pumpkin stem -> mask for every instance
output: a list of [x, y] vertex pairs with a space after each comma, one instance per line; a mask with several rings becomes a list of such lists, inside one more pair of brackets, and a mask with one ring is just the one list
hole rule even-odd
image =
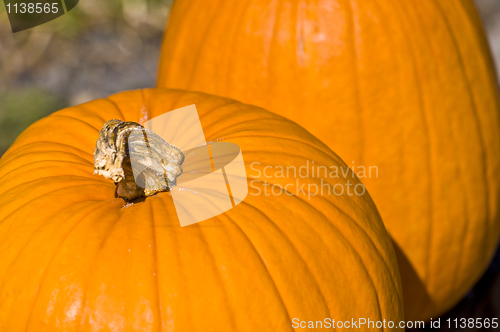
[[176, 184], [176, 179], [182, 172], [181, 165], [184, 159], [184, 154], [176, 147], [172, 146], [155, 133], [134, 122], [124, 122], [120, 120], [109, 120], [102, 126], [94, 153], [94, 174], [102, 175], [107, 179], [112, 179], [117, 187], [115, 196], [128, 201], [144, 196], [151, 196], [163, 191], [167, 191]]

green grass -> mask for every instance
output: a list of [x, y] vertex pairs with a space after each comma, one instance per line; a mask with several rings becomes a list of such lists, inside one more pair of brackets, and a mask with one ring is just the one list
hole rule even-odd
[[0, 155], [2, 155], [21, 133], [33, 123], [57, 110], [62, 107], [60, 99], [44, 90], [37, 88], [30, 88], [22, 90], [9, 91], [0, 96]]

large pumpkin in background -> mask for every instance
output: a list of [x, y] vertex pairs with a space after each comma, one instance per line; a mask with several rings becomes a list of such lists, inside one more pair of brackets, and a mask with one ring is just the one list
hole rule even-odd
[[266, 108], [297, 122], [328, 145], [349, 165], [378, 168], [378, 174], [361, 178], [372, 196], [396, 245], [402, 276], [407, 320], [435, 317], [454, 305], [479, 278], [491, 259], [499, 238], [500, 137], [499, 104], [494, 70], [480, 20], [471, 0], [429, 0], [415, 1], [371, 0], [256, 0], [250, 1], [176, 0], [167, 27], [161, 58], [158, 86], [196, 90], [228, 97]]
[[[21, 135], [0, 161], [0, 331], [287, 331], [292, 330], [292, 319], [314, 321], [329, 318], [346, 321], [359, 318], [399, 322], [402, 318], [402, 293], [397, 265], [391, 242], [369, 194], [343, 195], [310, 195], [308, 184], [345, 185], [347, 180], [359, 185], [359, 179], [348, 177], [307, 178], [275, 175], [279, 166], [304, 167], [308, 164], [347, 167], [329, 148], [295, 123], [259, 108], [204, 94], [160, 89], [126, 92], [60, 111], [34, 124]], [[127, 204], [115, 195], [115, 183], [93, 173], [93, 152], [101, 127], [110, 119], [138, 122], [146, 116], [151, 119], [169, 111], [192, 104], [196, 104], [207, 141], [221, 140], [238, 144], [242, 151], [248, 177], [249, 191], [247, 198], [234, 208], [214, 218], [186, 227], [180, 228], [170, 191]], [[279, 194], [278, 186], [288, 190]]]

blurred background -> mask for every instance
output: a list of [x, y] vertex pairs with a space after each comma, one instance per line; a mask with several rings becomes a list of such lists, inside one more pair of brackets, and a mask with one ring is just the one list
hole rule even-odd
[[81, 2], [72, 10], [65, 15], [38, 27], [13, 34], [8, 19], [5, 6], [0, 3], [0, 157], [18, 135], [33, 122], [61, 108], [108, 96], [119, 91], [149, 87], [154, 87], [160, 47], [165, 24], [172, 0], [87, 0]]
[[[162, 35], [172, 0], [86, 0], [79, 3], [77, 7], [65, 15], [53, 21], [26, 31], [12, 34], [4, 5], [0, 6], [0, 156], [5, 152], [19, 134], [33, 122], [61, 108], [78, 104], [125, 90], [149, 87], [154, 87]], [[487, 318], [500, 317], [500, 253], [497, 256], [484, 276], [466, 298], [442, 318]], [[497, 73], [500, 66], [500, 0], [475, 0], [483, 19], [497, 67]]]
[[[4, 4], [0, 6], [0, 157], [18, 135], [33, 122], [61, 108], [108, 96], [119, 91], [148, 87], [154, 87], [160, 47], [164, 28], [173, 0], [83, 0], [67, 14], [52, 21], [32, 29], [12, 34]], [[483, 17], [493, 52], [498, 64], [500, 64], [500, 0], [475, 0]]]

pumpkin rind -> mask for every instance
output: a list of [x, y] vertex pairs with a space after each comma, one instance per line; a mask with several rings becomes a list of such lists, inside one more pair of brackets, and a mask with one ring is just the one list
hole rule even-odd
[[481, 276], [495, 252], [500, 234], [499, 210], [500, 194], [500, 129], [498, 92], [492, 63], [481, 23], [472, 1], [425, 0], [421, 1], [363, 0], [280, 0], [232, 1], [176, 0], [167, 26], [160, 65], [158, 86], [196, 90], [228, 97], [265, 108], [297, 122], [328, 145], [348, 164], [378, 166], [380, 177], [361, 179], [371, 194], [397, 247], [405, 297], [405, 315], [407, 319], [427, 319], [441, 314], [459, 301]]
[[[295, 179], [258, 177], [255, 169], [263, 170], [267, 166], [305, 165], [307, 160], [313, 160], [319, 165], [346, 166], [329, 148], [296, 124], [262, 109], [209, 95], [162, 89], [126, 92], [60, 111], [34, 124], [21, 135], [0, 161], [0, 331], [292, 331], [292, 317], [307, 320], [366, 318], [397, 321], [402, 319], [402, 295], [397, 265], [391, 242], [369, 194], [357, 196], [310, 196], [290, 188], [289, 195], [255, 195], [267, 183], [284, 186]], [[180, 228], [170, 193], [164, 192], [131, 205], [119, 198], [114, 198], [115, 184], [93, 173], [93, 152], [102, 124], [111, 119], [139, 122], [145, 108], [150, 119], [169, 111], [196, 103], [207, 140], [224, 140], [238, 144], [244, 156], [250, 185], [248, 197], [236, 207], [219, 216], [188, 227]], [[346, 179], [329, 179], [330, 184], [344, 184]], [[302, 179], [306, 183], [318, 183], [319, 178]], [[360, 183], [355, 177], [350, 182]]]

